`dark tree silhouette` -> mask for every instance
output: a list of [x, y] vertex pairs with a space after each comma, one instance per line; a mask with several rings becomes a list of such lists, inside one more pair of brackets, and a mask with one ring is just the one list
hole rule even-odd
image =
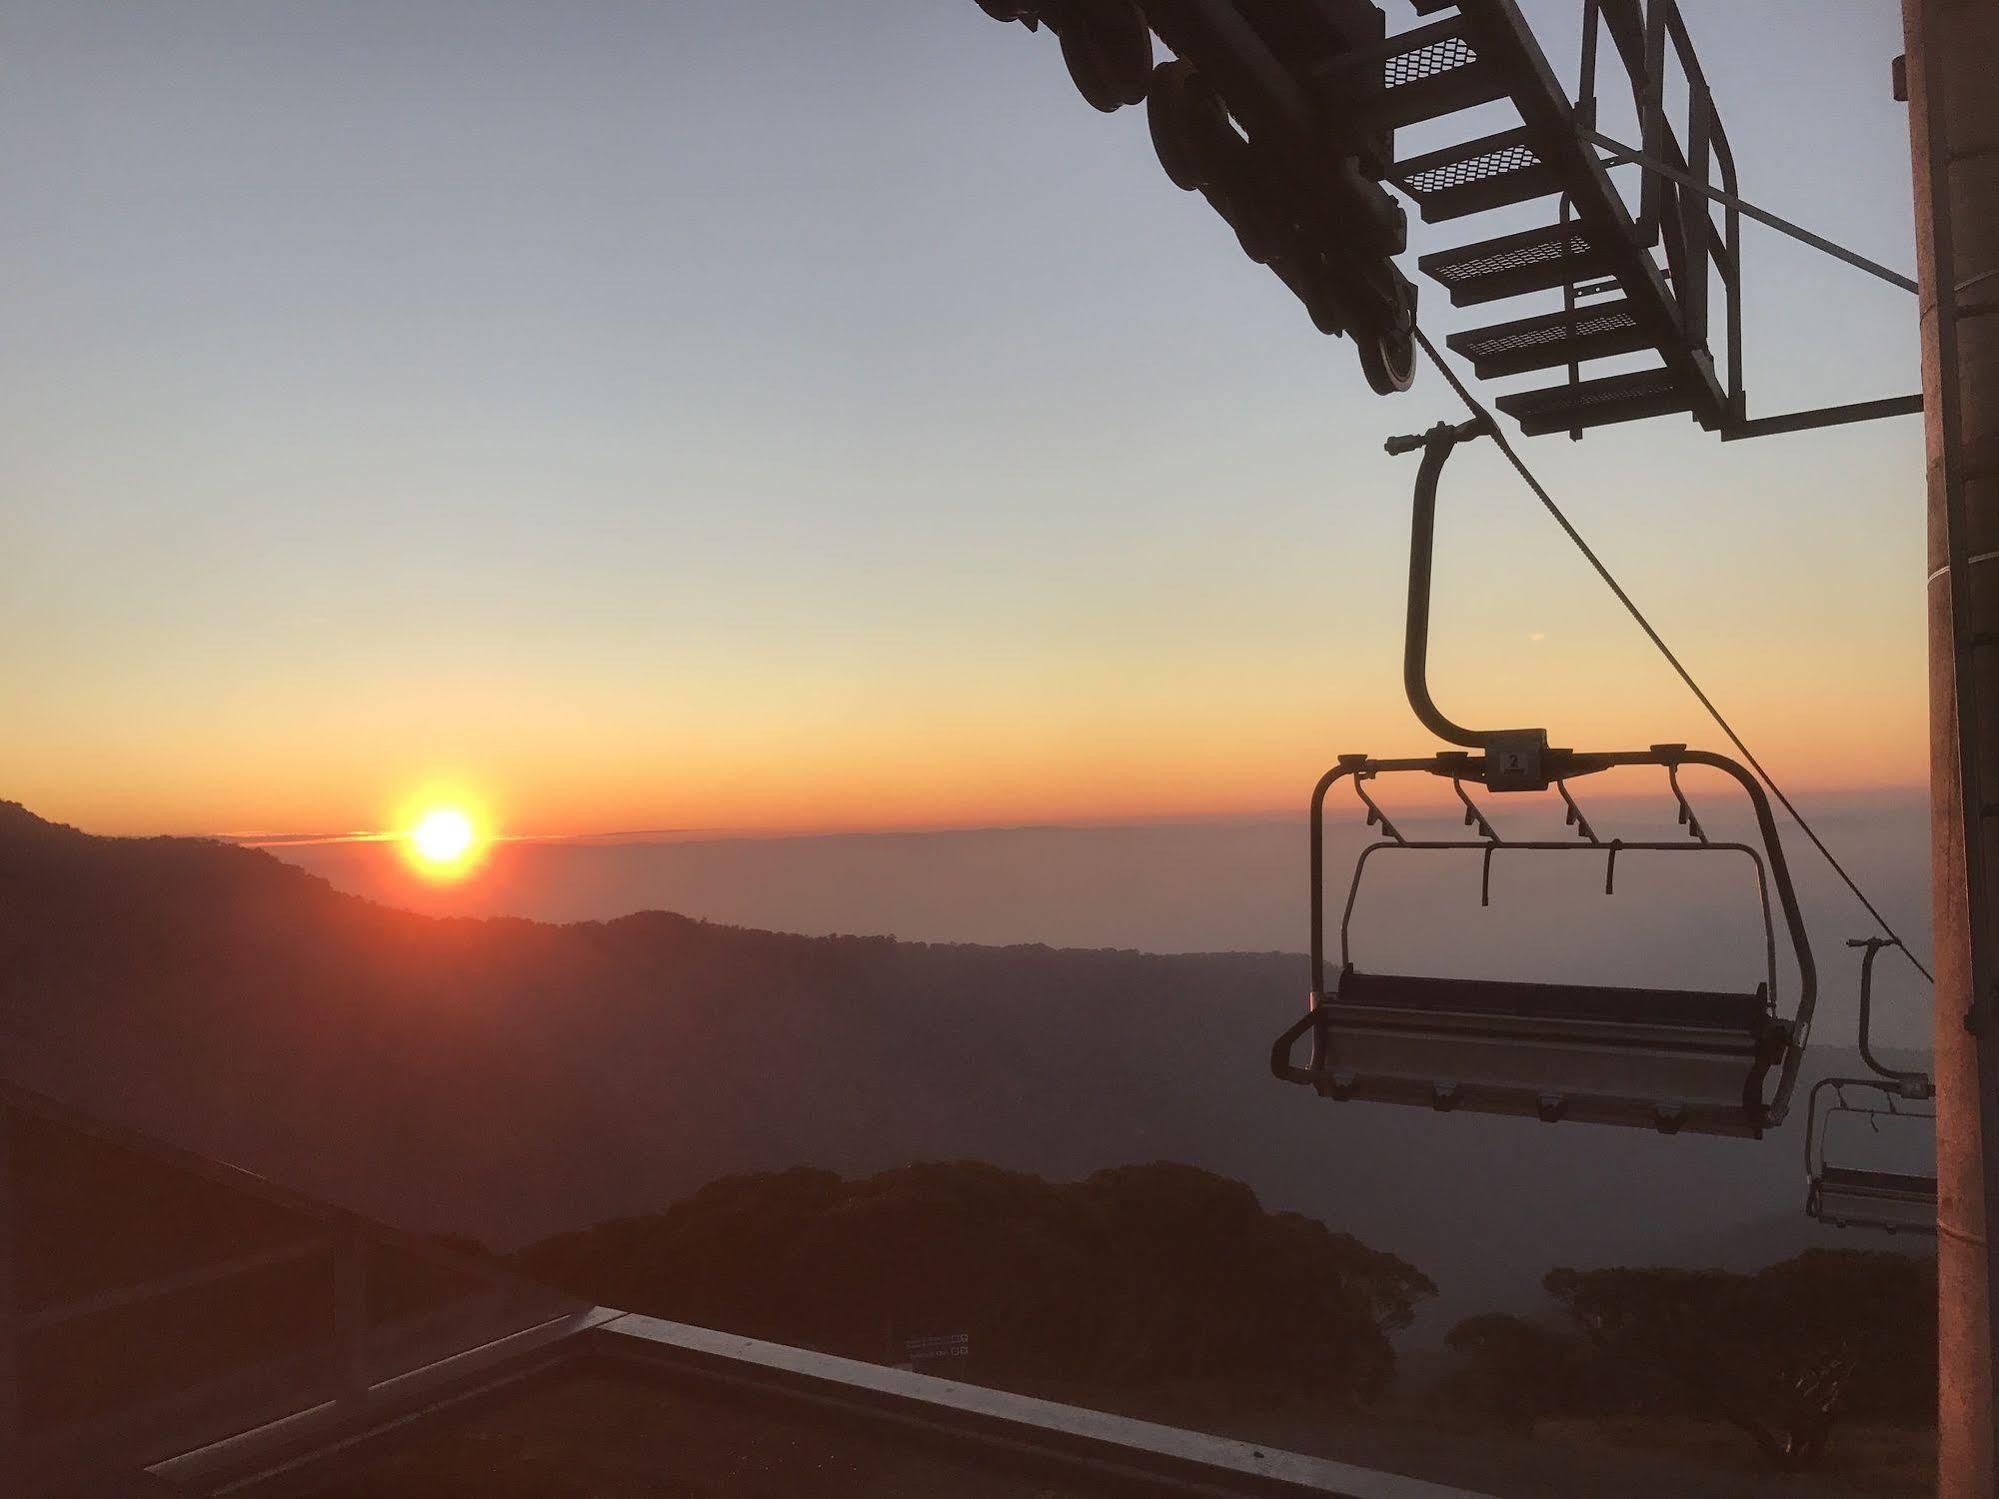
[[1248, 1187], [1192, 1167], [1164, 1163], [1113, 1168], [1068, 1185], [975, 1162], [917, 1164], [856, 1181], [809, 1169], [723, 1178], [655, 1216], [622, 1219], [544, 1241], [517, 1257], [528, 1272], [604, 1304], [863, 1358], [896, 1359], [903, 1336], [969, 1332], [977, 1376], [1073, 1380], [1123, 1387], [1176, 1379], [1307, 1390], [1329, 1401], [1366, 1401], [1386, 1389], [1396, 1365], [1389, 1337], [1435, 1289], [1415, 1267], [1297, 1214], [1264, 1212]]
[[1814, 1250], [1751, 1275], [1676, 1269], [1556, 1269], [1544, 1284], [1587, 1341], [1592, 1357], [1588, 1386], [1598, 1399], [1719, 1418], [1743, 1430], [1774, 1465], [1786, 1471], [1810, 1466], [1822, 1457], [1838, 1420], [1853, 1415], [1918, 1422], [1935, 1406], [1935, 1262], [1879, 1252]]
[[1573, 1338], [1547, 1323], [1502, 1313], [1487, 1313], [1458, 1322], [1446, 1336], [1446, 1346], [1461, 1357], [1461, 1365], [1446, 1379], [1445, 1394], [1460, 1408], [1511, 1433], [1529, 1432], [1538, 1418], [1570, 1409], [1575, 1403], [1581, 1351]]

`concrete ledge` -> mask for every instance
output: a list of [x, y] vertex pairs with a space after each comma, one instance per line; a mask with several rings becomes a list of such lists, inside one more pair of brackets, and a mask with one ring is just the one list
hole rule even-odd
[[588, 1338], [594, 1352], [867, 1411], [874, 1417], [963, 1435], [1192, 1492], [1336, 1497], [1340, 1499], [1491, 1499], [1485, 1495], [1273, 1448], [629, 1313], [598, 1325]]

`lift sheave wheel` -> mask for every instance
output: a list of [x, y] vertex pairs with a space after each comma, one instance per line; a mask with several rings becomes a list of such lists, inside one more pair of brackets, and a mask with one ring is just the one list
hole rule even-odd
[[[1386, 20], [1375, 0], [1327, 0], [1183, 5], [1164, 0], [977, 0], [987, 16], [1054, 31], [1076, 88], [1099, 111], [1145, 101], [1153, 148], [1169, 180], [1184, 191], [1198, 191], [1235, 234], [1247, 259], [1270, 268], [1303, 303], [1315, 327], [1331, 337], [1353, 333], [1368, 386], [1383, 396], [1409, 389], [1415, 373], [1415, 289], [1392, 262], [1407, 246], [1407, 214], [1381, 184], [1393, 160], [1394, 119], [1387, 106]], [[1173, 56], [1154, 64], [1154, 33]]]
[[1379, 395], [1395, 394], [1410, 389], [1416, 372], [1417, 348], [1411, 328], [1355, 338], [1364, 375], [1371, 388]]
[[1199, 142], [1213, 139], [1216, 131], [1229, 129], [1224, 105], [1191, 63], [1179, 58], [1162, 63], [1155, 69], [1148, 91], [1147, 108], [1148, 130], [1158, 160], [1169, 181], [1184, 191], [1197, 191], [1207, 184], [1207, 156]]
[[1049, 11], [1048, 20], [1059, 36], [1063, 57], [1076, 88], [1093, 107], [1106, 113], [1144, 101], [1153, 69], [1151, 35], [1146, 19], [1133, 0], [1065, 0], [1058, 10]]
[[[1878, 1078], [1824, 1078], [1813, 1086], [1807, 1135], [1807, 1216], [1832, 1227], [1929, 1234], [1936, 1233], [1938, 1190], [1934, 1167], [1934, 1112], [1905, 1102], [1911, 1095]], [[1842, 1148], [1831, 1140], [1837, 1119], [1865, 1119], [1877, 1133], [1884, 1125], [1901, 1132], [1930, 1131], [1928, 1148], [1932, 1169], [1928, 1172], [1841, 1164], [1828, 1156]], [[1866, 1101], [1853, 1103], [1848, 1092], [1860, 1095]]]

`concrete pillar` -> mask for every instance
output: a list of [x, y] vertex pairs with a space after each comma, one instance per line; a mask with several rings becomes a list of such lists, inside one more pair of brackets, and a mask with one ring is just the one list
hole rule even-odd
[[1940, 1499], [1996, 1499], [1993, 1312], [1999, 1309], [1999, 1258], [1987, 1226], [1999, 1156], [1999, 841], [1999, 315], [1999, 67], [1999, 0], [1903, 0], [1921, 299], [1928, 470], [1929, 628], [1939, 1201]]

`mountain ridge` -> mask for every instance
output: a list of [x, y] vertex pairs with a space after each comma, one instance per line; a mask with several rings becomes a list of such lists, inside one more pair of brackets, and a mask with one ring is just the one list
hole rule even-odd
[[[1758, 1145], [1328, 1103], [1268, 1077], [1268, 1041], [1295, 1015], [1306, 985], [1303, 958], [1287, 953], [1151, 954], [1128, 949], [914, 943], [883, 936], [798, 937], [659, 911], [557, 926], [510, 917], [424, 917], [346, 894], [266, 853], [199, 840], [103, 838], [43, 821], [15, 805], [0, 810], [0, 1044], [15, 1081], [416, 1230], [463, 1232], [503, 1247], [661, 1207], [720, 1176], [805, 1165], [856, 1175], [929, 1159], [975, 1159], [1064, 1181], [1135, 1162], [1173, 1160], [1245, 1182], [1274, 1210], [1298, 1211], [1410, 1261], [1440, 1284], [1435, 1320], [1533, 1299], [1552, 1264], [1675, 1262], [1745, 1243], [1738, 1228], [1777, 1255], [1828, 1237], [1804, 1221], [1795, 1124]], [[1837, 1071], [1850, 1056], [1819, 1052]]]

